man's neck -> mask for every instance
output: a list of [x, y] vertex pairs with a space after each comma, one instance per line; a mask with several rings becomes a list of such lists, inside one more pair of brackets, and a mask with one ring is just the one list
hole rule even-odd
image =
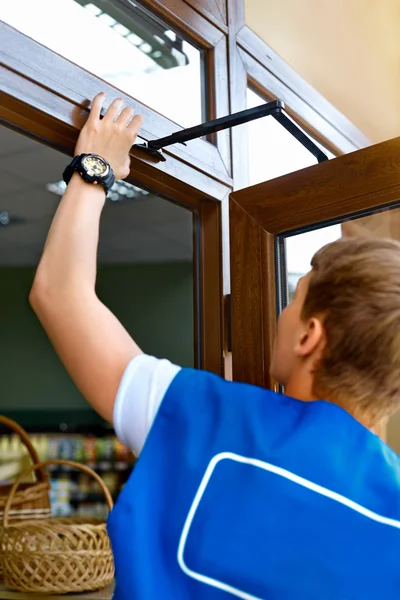
[[336, 405], [345, 410], [355, 419], [361, 423], [365, 427], [383, 439], [384, 439], [383, 431], [385, 430], [385, 424], [377, 423], [373, 422], [369, 415], [354, 409], [354, 404], [351, 400], [345, 399], [340, 401], [324, 396], [316, 395], [314, 391], [313, 379], [309, 372], [296, 372], [290, 379], [285, 386], [285, 394], [289, 396], [305, 402], [310, 402], [318, 400], [323, 400]]

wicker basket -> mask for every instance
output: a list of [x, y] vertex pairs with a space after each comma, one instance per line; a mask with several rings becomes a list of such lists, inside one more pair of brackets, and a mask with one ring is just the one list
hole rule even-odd
[[[4, 510], [2, 544], [2, 556], [5, 585], [13, 589], [24, 592], [59, 593], [81, 592], [98, 590], [112, 583], [114, 576], [114, 565], [110, 542], [105, 522], [101, 520], [75, 519], [49, 519], [38, 521], [31, 520], [9, 524], [9, 510], [21, 479], [29, 470], [16, 480], [12, 488]], [[52, 464], [63, 465], [78, 469], [90, 475], [100, 484], [110, 511], [113, 503], [110, 493], [99, 475], [87, 466], [67, 460], [53, 460], [34, 465], [30, 470], [39, 470]]]
[[[44, 469], [42, 468], [37, 470], [36, 482], [30, 482], [21, 484], [10, 505], [8, 518], [10, 522], [26, 519], [50, 518], [50, 505], [49, 492], [50, 486], [49, 479]], [[0, 415], [0, 424], [4, 425], [18, 435], [26, 447], [31, 458], [33, 464], [39, 463], [39, 457], [26, 432], [14, 421], [6, 417]], [[0, 484], [0, 523], [2, 522], [4, 508], [12, 486], [8, 484]], [[0, 581], [2, 578], [1, 543], [1, 528], [0, 531]]]

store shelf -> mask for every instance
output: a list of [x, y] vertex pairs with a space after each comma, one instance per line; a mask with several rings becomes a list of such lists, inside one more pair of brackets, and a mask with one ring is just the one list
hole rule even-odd
[[[90, 467], [96, 472], [113, 471], [122, 471], [131, 470], [135, 464], [131, 461], [102, 461], [97, 463], [83, 463]], [[77, 470], [73, 468], [65, 465], [50, 465], [47, 469], [51, 472], [66, 472], [71, 473]], [[81, 460], [77, 462], [85, 462]]]

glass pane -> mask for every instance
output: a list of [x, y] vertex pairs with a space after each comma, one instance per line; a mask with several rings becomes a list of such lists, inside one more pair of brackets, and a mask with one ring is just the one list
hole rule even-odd
[[[248, 130], [249, 156], [249, 173], [250, 185], [257, 184], [318, 163], [317, 159], [309, 152], [271, 116], [250, 122], [246, 126]], [[247, 92], [247, 107], [252, 108], [267, 102], [259, 95], [248, 87]], [[330, 158], [334, 158], [333, 154], [318, 144]]]
[[14, 0], [2, 4], [1, 19], [35, 40], [144, 103], [184, 127], [198, 124], [203, 121], [202, 83], [203, 53], [185, 40], [152, 14], [132, 2], [127, 6], [123, 3], [109, 0]]
[[286, 260], [286, 267], [288, 279], [288, 294], [289, 302], [292, 298], [299, 279], [309, 271], [312, 257], [321, 247], [341, 237], [341, 225], [333, 225], [285, 238]]
[[[299, 279], [310, 270], [310, 263], [313, 256], [321, 247], [342, 237], [351, 236], [361, 236], [385, 238], [391, 238], [400, 242], [400, 207], [389, 210], [378, 211], [371, 215], [356, 219], [344, 220], [339, 224], [324, 227], [303, 233], [284, 237], [285, 245], [287, 280], [287, 297], [290, 302]], [[389, 419], [387, 434], [387, 443], [400, 455], [400, 412]]]
[[339, 224], [324, 227], [298, 234], [286, 236], [285, 241], [286, 268], [288, 279], [288, 297], [290, 301], [299, 279], [309, 271], [312, 257], [323, 246], [344, 236], [371, 236], [383, 238], [390, 238], [400, 241], [400, 207], [389, 210], [378, 211], [373, 214], [361, 218], [344, 220]]
[[[24, 419], [29, 414], [30, 423], [46, 422], [52, 428], [62, 421], [75, 425], [95, 423], [99, 420], [75, 387], [57, 357], [30, 308], [27, 300], [35, 269], [41, 253], [47, 232], [65, 186], [60, 181], [63, 170], [70, 158], [58, 152], [9, 129], [0, 126], [0, 279], [1, 283], [0, 306], [0, 413]], [[115, 185], [104, 210], [101, 225], [97, 290], [100, 298], [116, 315], [146, 353], [166, 357], [177, 364], [195, 367], [194, 348], [194, 322], [193, 213], [137, 186], [119, 181]], [[21, 163], [25, 167], [21, 176]]]

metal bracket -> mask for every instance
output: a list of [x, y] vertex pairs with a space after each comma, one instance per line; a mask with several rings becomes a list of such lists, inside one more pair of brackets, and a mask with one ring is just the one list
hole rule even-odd
[[135, 144], [135, 147], [139, 148], [149, 154], [161, 161], [167, 161], [161, 149], [173, 144], [180, 143], [186, 145], [186, 142], [201, 137], [226, 129], [234, 127], [262, 117], [271, 115], [312, 154], [313, 154], [320, 163], [329, 159], [326, 154], [301, 130], [297, 124], [284, 114], [285, 105], [282, 101], [276, 100], [257, 107], [244, 110], [221, 118], [206, 122], [190, 128], [184, 129], [168, 136], [154, 140], [151, 140], [143, 144]]

